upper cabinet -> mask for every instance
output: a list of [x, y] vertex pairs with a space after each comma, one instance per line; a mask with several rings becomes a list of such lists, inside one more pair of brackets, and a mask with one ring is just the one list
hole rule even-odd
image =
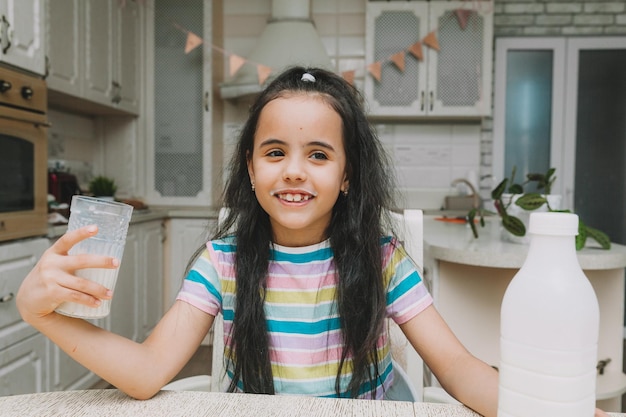
[[[147, 129], [146, 168], [146, 201], [150, 204], [170, 205], [211, 206], [215, 201], [213, 194], [217, 177], [215, 171], [219, 161], [214, 160], [221, 154], [221, 149], [214, 151], [214, 141], [221, 140], [221, 135], [216, 129], [221, 128], [221, 123], [214, 123], [216, 98], [213, 91], [215, 69], [223, 64], [218, 55], [212, 53], [213, 4], [222, 2], [199, 0], [159, 0], [148, 3], [147, 12], [147, 101], [146, 111]], [[191, 33], [202, 39], [203, 43], [185, 53], [187, 39]], [[221, 20], [219, 9], [215, 18]]]
[[48, 0], [46, 9], [47, 21], [47, 80], [52, 100], [57, 100], [60, 93], [65, 96], [80, 98], [109, 108], [113, 108], [134, 114], [139, 113], [139, 96], [140, 92], [139, 77], [142, 29], [141, 8], [137, 1], [120, 2], [116, 0]]
[[0, 61], [43, 76], [45, 70], [44, 59], [43, 30], [43, 0], [0, 0]]
[[[371, 116], [405, 117], [480, 117], [489, 115], [491, 111], [491, 91], [493, 24], [492, 1], [439, 1], [381, 2], [369, 1], [366, 7], [366, 61], [370, 63], [381, 62], [380, 81], [369, 74], [365, 78], [365, 92]], [[405, 70], [401, 71], [391, 58], [398, 53], [404, 53]], [[421, 49], [422, 59], [418, 59], [409, 50], [415, 45], [417, 55]]]

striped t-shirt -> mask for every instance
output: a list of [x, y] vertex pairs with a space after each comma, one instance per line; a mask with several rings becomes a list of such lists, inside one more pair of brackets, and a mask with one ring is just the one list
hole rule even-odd
[[[335, 298], [337, 275], [329, 240], [311, 246], [294, 248], [272, 244], [268, 273], [266, 299], [264, 308], [269, 336], [270, 359], [276, 393], [330, 397], [336, 397], [335, 382], [343, 346], [339, 318]], [[235, 285], [234, 262], [236, 247], [234, 237], [207, 242], [207, 248], [190, 270], [177, 297], [213, 316], [222, 311], [224, 320], [225, 355], [229, 355], [230, 336], [235, 306]], [[408, 321], [430, 305], [433, 301], [412, 261], [394, 238], [381, 239], [387, 302], [386, 314], [398, 324]], [[361, 388], [359, 397], [370, 398], [373, 390], [377, 399], [383, 399], [383, 393], [394, 383], [388, 337], [385, 330], [378, 340], [380, 378], [377, 386], [372, 388], [367, 380]], [[344, 367], [340, 384], [344, 393], [351, 377], [351, 361]], [[232, 378], [234, 369], [226, 369], [228, 377]]]

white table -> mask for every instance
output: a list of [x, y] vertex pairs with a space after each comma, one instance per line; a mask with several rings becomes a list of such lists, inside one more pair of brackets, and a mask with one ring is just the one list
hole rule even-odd
[[[279, 396], [183, 391], [162, 391], [150, 400], [142, 401], [135, 400], [115, 389], [104, 390], [63, 391], [0, 397], [0, 413], [3, 417], [102, 416], [133, 416], [167, 417], [180, 416], [215, 417], [219, 416], [240, 417], [248, 416], [261, 417], [445, 417], [479, 417], [468, 408], [459, 405], [363, 400], [334, 399], [294, 396]], [[612, 417], [626, 416], [626, 414], [610, 413]]]

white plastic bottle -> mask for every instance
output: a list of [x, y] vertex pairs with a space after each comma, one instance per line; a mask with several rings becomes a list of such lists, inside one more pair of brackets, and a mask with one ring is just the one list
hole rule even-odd
[[573, 213], [531, 213], [529, 228], [531, 239], [528, 255], [522, 267], [510, 283], [504, 295], [501, 310], [501, 325], [498, 417], [593, 417], [595, 408], [595, 392], [598, 336], [599, 332], [599, 305], [594, 291], [578, 262], [575, 246], [575, 238], [578, 228], [578, 216]]

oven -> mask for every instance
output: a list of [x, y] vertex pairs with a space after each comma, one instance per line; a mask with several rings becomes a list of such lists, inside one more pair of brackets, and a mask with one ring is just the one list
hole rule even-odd
[[47, 233], [47, 105], [47, 94], [45, 81], [41, 78], [0, 66], [0, 241], [43, 235]]

